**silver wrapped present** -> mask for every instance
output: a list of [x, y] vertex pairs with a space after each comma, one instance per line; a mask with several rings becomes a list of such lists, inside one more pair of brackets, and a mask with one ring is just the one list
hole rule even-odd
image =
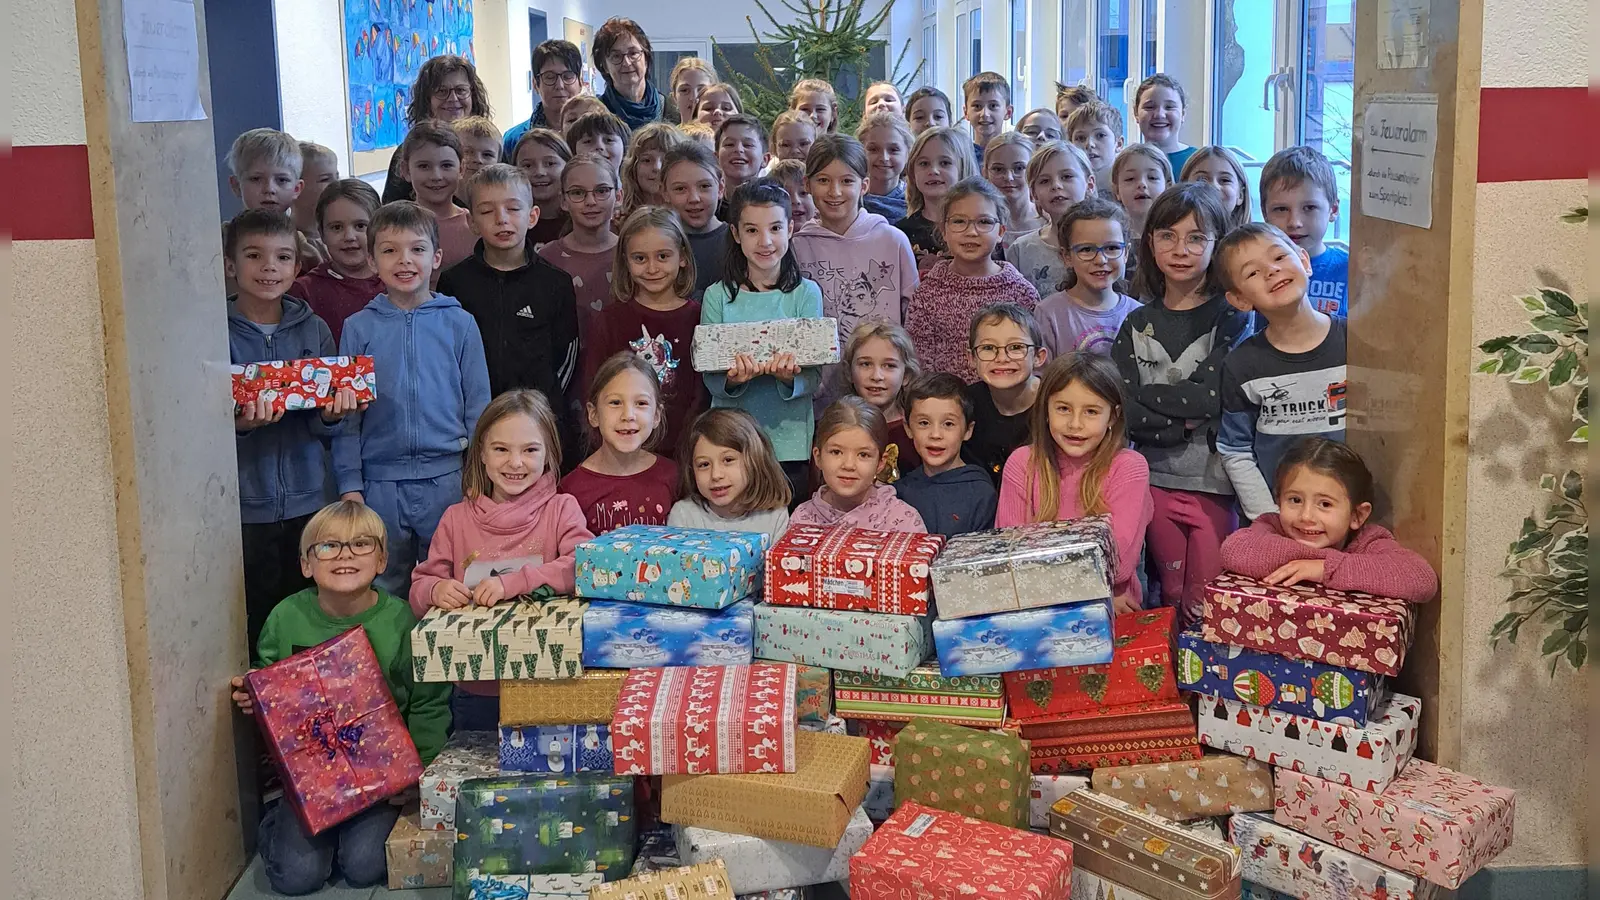
[[815, 366], [836, 363], [841, 359], [837, 320], [832, 318], [795, 318], [773, 320], [697, 325], [692, 340], [692, 358], [694, 369], [699, 372], [725, 371], [732, 368], [736, 354], [747, 354], [757, 363], [765, 362], [780, 352], [793, 352], [798, 366]]
[[1108, 516], [1093, 516], [1072, 520], [1043, 523], [959, 535], [949, 539], [931, 567], [931, 580], [939, 619], [946, 620], [1111, 598], [1111, 586], [1117, 562]]

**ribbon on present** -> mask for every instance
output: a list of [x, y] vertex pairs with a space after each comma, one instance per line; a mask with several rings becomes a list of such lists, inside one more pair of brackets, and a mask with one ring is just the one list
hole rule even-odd
[[[335, 727], [332, 715], [320, 714], [303, 723], [303, 729], [308, 726], [310, 743], [319, 743], [324, 749], [327, 759], [333, 761], [342, 750], [347, 754], [355, 749], [365, 729], [364, 725], [348, 724]], [[307, 740], [304, 735], [301, 740]]]

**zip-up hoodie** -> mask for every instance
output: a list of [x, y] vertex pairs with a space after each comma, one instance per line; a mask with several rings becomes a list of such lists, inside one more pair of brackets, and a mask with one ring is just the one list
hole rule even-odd
[[920, 466], [904, 474], [894, 486], [899, 498], [917, 511], [930, 531], [947, 537], [993, 528], [998, 496], [992, 480], [985, 469], [973, 464], [966, 464], [931, 476]]
[[1370, 522], [1351, 534], [1345, 547], [1314, 549], [1288, 537], [1279, 513], [1266, 513], [1254, 520], [1250, 527], [1236, 531], [1222, 542], [1221, 561], [1225, 570], [1261, 580], [1291, 562], [1320, 558], [1324, 563], [1323, 586], [1336, 590], [1355, 590], [1417, 604], [1430, 602], [1438, 593], [1438, 577], [1426, 560], [1418, 554], [1400, 545], [1389, 530]]
[[[331, 500], [328, 467], [328, 440], [340, 427], [323, 423], [319, 410], [299, 410], [286, 413], [279, 422], [236, 434], [242, 523], [265, 524], [311, 514]], [[337, 355], [328, 326], [301, 300], [284, 295], [281, 321], [271, 335], [239, 313], [232, 297], [228, 302], [230, 362], [237, 365], [272, 360], [288, 360]]]
[[364, 412], [352, 415], [333, 440], [334, 468], [338, 494], [363, 490], [365, 482], [429, 479], [461, 470], [462, 456], [477, 420], [490, 400], [489, 382], [478, 325], [454, 298], [437, 293], [412, 311], [396, 307], [383, 293], [346, 321], [340, 344], [340, 354], [373, 356], [378, 396]]
[[796, 232], [791, 244], [804, 276], [818, 283], [824, 298], [824, 316], [838, 319], [842, 343], [862, 320], [881, 320], [903, 325], [904, 306], [918, 286], [918, 273], [910, 243], [903, 232], [888, 223], [883, 216], [861, 210], [843, 236], [812, 220]]
[[927, 533], [928, 529], [918, 511], [897, 497], [895, 488], [891, 485], [875, 484], [864, 502], [852, 510], [843, 511], [830, 503], [831, 491], [825, 486], [818, 489], [813, 498], [799, 505], [790, 518], [790, 525], [801, 524], [827, 526], [841, 525], [888, 532]]
[[534, 388], [544, 393], [558, 411], [564, 407], [562, 400], [573, 380], [578, 360], [578, 319], [576, 295], [571, 276], [536, 253], [532, 241], [525, 243], [525, 265], [512, 271], [498, 270], [485, 261], [483, 240], [477, 242], [472, 255], [446, 270], [440, 278], [438, 292], [456, 299], [475, 320], [484, 339], [484, 353], [493, 395], [517, 388]]

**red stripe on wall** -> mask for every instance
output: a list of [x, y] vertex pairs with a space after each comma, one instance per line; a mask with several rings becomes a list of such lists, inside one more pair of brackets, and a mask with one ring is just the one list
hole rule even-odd
[[1478, 183], [1493, 183], [1587, 178], [1594, 153], [1592, 125], [1600, 108], [1586, 87], [1539, 87], [1531, 88], [1482, 88], [1481, 93]]
[[92, 239], [94, 234], [88, 158], [86, 145], [13, 146], [9, 160], [0, 161], [6, 171], [0, 182], [7, 185], [8, 226], [15, 241]]

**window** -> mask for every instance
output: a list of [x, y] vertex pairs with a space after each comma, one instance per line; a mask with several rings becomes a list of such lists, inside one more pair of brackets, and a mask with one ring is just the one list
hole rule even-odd
[[922, 0], [922, 64], [921, 85], [937, 85], [938, 31], [937, 22], [938, 0]]
[[[1127, 120], [1127, 100], [1125, 92], [1129, 76], [1129, 0], [1097, 0], [1096, 25], [1096, 91], [1104, 101], [1114, 108]], [[1129, 141], [1134, 138], [1129, 130]]]
[[1027, 75], [1030, 68], [1028, 64], [1030, 49], [1028, 33], [1028, 0], [1010, 0], [1011, 43], [1010, 48], [1010, 75], [1009, 80], [1013, 94], [1013, 103], [1019, 115], [1030, 106]]
[[1157, 73], [1158, 66], [1159, 13], [1161, 0], [1142, 0], [1141, 5], [1143, 9], [1143, 73], [1141, 80]]
[[1089, 66], [1090, 0], [1061, 0], [1060, 14], [1061, 42], [1060, 82], [1069, 86], [1088, 84]]
[[970, 77], [982, 71], [981, 48], [981, 11], [979, 7], [980, 0], [957, 0], [955, 12], [956, 18], [956, 62], [957, 88]]

